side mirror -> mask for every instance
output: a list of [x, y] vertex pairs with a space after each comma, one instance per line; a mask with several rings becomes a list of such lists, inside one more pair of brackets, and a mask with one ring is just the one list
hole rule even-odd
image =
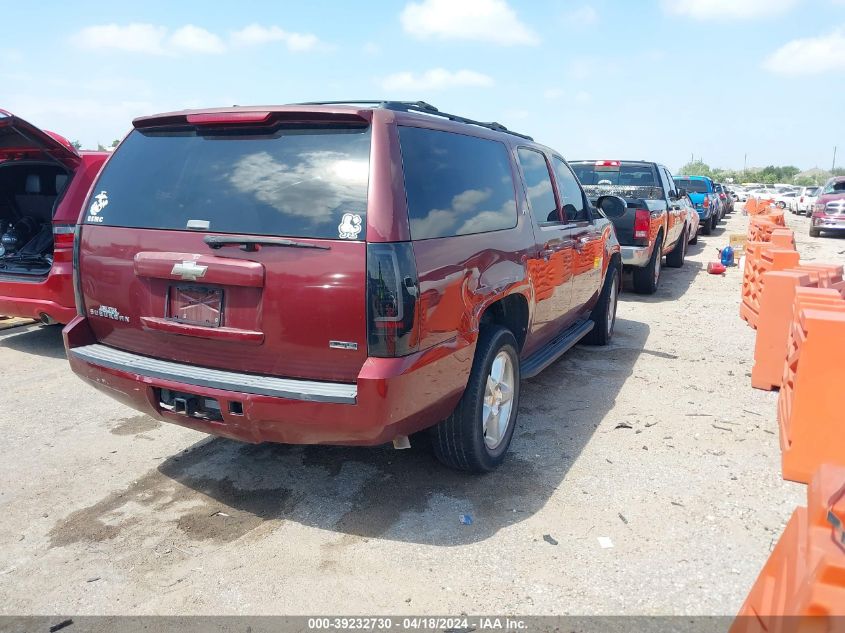
[[623, 216], [627, 209], [627, 203], [623, 198], [613, 195], [605, 195], [599, 197], [595, 205], [609, 218], [618, 218]]
[[682, 198], [688, 195], [688, 193], [686, 189], [682, 187], [678, 189], [678, 197], [681, 198]]
[[669, 200], [677, 200], [679, 197], [676, 191], [674, 190], [669, 190], [667, 194]]

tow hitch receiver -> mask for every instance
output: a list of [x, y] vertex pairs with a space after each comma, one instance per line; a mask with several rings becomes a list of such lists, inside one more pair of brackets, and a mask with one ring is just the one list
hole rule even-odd
[[219, 402], [212, 398], [208, 398], [166, 389], [158, 389], [159, 395], [159, 406], [164, 410], [194, 418], [211, 421], [223, 421]]

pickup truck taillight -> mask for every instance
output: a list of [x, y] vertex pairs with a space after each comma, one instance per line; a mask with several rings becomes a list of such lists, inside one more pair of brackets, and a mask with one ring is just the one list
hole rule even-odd
[[705, 209], [710, 207], [710, 201], [708, 197], [706, 196], [705, 195], [703, 202], [703, 206]]
[[649, 237], [650, 227], [650, 213], [648, 210], [638, 209], [635, 214], [634, 229], [634, 239], [646, 239]]
[[408, 242], [398, 243], [367, 243], [367, 292], [368, 354], [375, 357], [392, 357], [403, 356], [418, 350], [418, 308], [419, 286], [412, 245]]

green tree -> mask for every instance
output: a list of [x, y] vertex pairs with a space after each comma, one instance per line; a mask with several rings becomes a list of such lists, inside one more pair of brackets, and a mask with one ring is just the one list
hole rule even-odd
[[700, 160], [696, 160], [688, 163], [680, 167], [677, 173], [680, 175], [712, 176], [711, 168], [707, 164]]
[[82, 145], [80, 141], [78, 140], [73, 140], [71, 144], [76, 150], [80, 150], [82, 149]]

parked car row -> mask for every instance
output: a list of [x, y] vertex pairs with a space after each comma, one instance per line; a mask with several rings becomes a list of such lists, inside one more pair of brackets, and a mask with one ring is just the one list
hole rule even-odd
[[802, 187], [786, 185], [776, 185], [770, 189], [758, 189], [750, 191], [749, 195], [760, 199], [767, 198], [773, 200], [775, 205], [782, 209], [787, 209], [796, 214], [807, 214], [811, 219], [809, 235], [813, 237], [820, 237], [823, 232], [834, 233], [840, 233], [845, 230], [845, 176], [831, 177], [823, 186], [808, 186]]
[[710, 179], [675, 178], [659, 163], [630, 161], [567, 161], [557, 151], [501, 126], [444, 113], [423, 102], [332, 102], [174, 112], [139, 118], [113, 154], [76, 151], [66, 139], [42, 131], [5, 111], [0, 114], [0, 211], [3, 231], [0, 258], [0, 312], [67, 324], [63, 333], [70, 366], [90, 385], [153, 417], [206, 432], [249, 442], [407, 446], [416, 433], [430, 432], [435, 454], [448, 466], [476, 472], [490, 471], [503, 461], [515, 428], [521, 379], [536, 375], [578, 342], [605, 346], [613, 337], [623, 266], [631, 269], [636, 292], [656, 292], [664, 256], [669, 267], [683, 266], [688, 242], [696, 243], [699, 220], [708, 234], [725, 209]]

